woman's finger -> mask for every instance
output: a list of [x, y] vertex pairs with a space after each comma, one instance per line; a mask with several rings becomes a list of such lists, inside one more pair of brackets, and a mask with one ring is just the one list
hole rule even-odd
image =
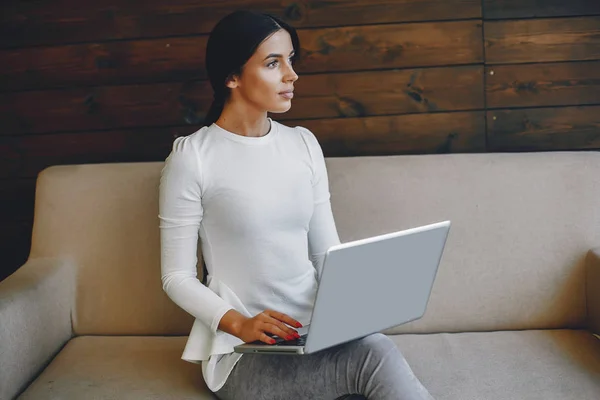
[[[271, 318], [267, 321], [264, 322], [270, 323], [276, 326], [283, 331], [286, 332], [286, 336], [291, 336], [291, 338], [295, 338], [299, 337], [298, 332], [280, 321], [274, 318], [270, 317]], [[289, 338], [285, 337], [287, 341], [287, 339]]]
[[265, 313], [270, 316], [291, 326], [298, 328], [302, 327], [302, 326], [299, 321], [296, 320], [283, 313], [272, 310], [269, 310], [265, 312]]
[[264, 333], [261, 333], [259, 339], [261, 341], [267, 344], [272, 344], [276, 343], [275, 339], [274, 339], [270, 337]]
[[283, 329], [277, 324], [266, 322], [265, 322], [263, 326], [263, 331], [276, 335], [285, 340], [290, 340], [295, 338], [294, 334], [290, 334]]

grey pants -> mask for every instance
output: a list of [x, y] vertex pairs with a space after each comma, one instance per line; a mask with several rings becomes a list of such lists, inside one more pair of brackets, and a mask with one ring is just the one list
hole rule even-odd
[[289, 400], [342, 400], [358, 399], [379, 400], [433, 400], [433, 398], [414, 374], [404, 357], [392, 340], [385, 335], [378, 333], [310, 355], [300, 356], [246, 354], [239, 360], [225, 384], [216, 394], [221, 400]]

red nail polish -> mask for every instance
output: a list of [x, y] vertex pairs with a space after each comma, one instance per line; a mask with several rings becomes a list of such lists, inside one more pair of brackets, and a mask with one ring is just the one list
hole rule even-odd
[[295, 326], [299, 328], [303, 327], [301, 323], [299, 323]]
[[270, 340], [270, 344], [275, 344], [276, 342], [276, 340], [272, 339]]

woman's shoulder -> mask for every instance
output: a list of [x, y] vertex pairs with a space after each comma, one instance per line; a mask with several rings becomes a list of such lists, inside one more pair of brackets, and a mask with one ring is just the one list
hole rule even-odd
[[302, 126], [296, 125], [298, 126], [289, 126], [283, 123], [277, 121], [271, 120], [273, 123], [277, 124], [279, 132], [280, 131], [282, 131], [286, 133], [293, 134], [298, 134], [306, 136], [306, 135], [310, 136], [314, 136], [312, 132], [307, 128]]
[[299, 138], [309, 149], [320, 145], [317, 138], [310, 129], [302, 126], [288, 126], [279, 122], [275, 121], [279, 125], [278, 128], [286, 137], [291, 138]]
[[308, 128], [301, 126], [290, 127], [282, 124], [280, 124], [280, 129], [282, 129], [285, 136], [296, 144], [298, 150], [303, 153], [308, 155], [312, 163], [317, 162], [324, 157], [320, 143], [314, 133]]
[[209, 127], [204, 126], [193, 133], [183, 136], [177, 136], [174, 140], [172, 144], [171, 153], [177, 153], [190, 154], [198, 151], [206, 140]]

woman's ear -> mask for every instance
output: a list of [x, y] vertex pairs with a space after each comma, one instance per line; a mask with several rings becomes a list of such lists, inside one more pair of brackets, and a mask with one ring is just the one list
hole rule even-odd
[[226, 80], [225, 85], [230, 89], [234, 89], [238, 87], [239, 83], [239, 78], [237, 75], [231, 74]]

